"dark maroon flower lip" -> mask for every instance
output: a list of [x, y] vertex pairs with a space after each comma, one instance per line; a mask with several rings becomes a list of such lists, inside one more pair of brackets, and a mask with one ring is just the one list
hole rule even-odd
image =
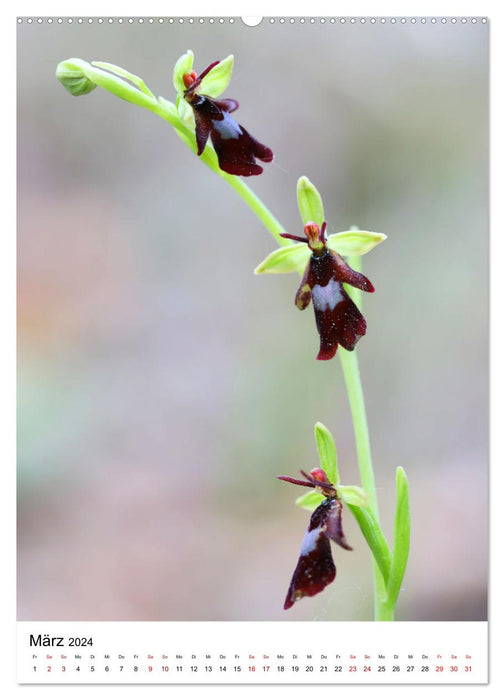
[[303, 597], [315, 595], [323, 590], [336, 577], [336, 568], [331, 554], [330, 539], [345, 549], [352, 550], [351, 546], [347, 543], [342, 526], [342, 502], [338, 497], [336, 487], [328, 481], [324, 471], [319, 468], [311, 470], [310, 475], [303, 471], [301, 473], [305, 480], [301, 480], [279, 475], [278, 479], [302, 486], [319, 488], [325, 497], [324, 501], [316, 508], [311, 517], [307, 530], [303, 539], [299, 558], [290, 583], [284, 605], [286, 611], [298, 600]]
[[206, 95], [200, 94], [197, 90], [202, 80], [220, 61], [216, 61], [208, 66], [199, 76], [193, 71], [184, 75], [183, 80], [186, 87], [184, 98], [193, 109], [196, 127], [197, 156], [201, 155], [210, 137], [218, 158], [219, 166], [223, 171], [233, 175], [249, 176], [262, 174], [263, 169], [256, 161], [270, 162], [274, 159], [272, 150], [258, 141], [241, 125], [229, 114], [239, 108], [239, 104], [236, 100], [228, 99], [217, 100]]
[[279, 235], [285, 238], [306, 243], [312, 252], [295, 297], [295, 304], [302, 311], [313, 301], [316, 324], [320, 340], [320, 347], [317, 360], [331, 360], [335, 355], [339, 344], [348, 351], [354, 350], [356, 343], [366, 333], [367, 327], [365, 319], [342, 285], [348, 284], [367, 292], [374, 292], [374, 287], [368, 278], [351, 268], [341, 255], [327, 248], [326, 221], [319, 230], [318, 224], [310, 222], [304, 227], [305, 238], [285, 233]]

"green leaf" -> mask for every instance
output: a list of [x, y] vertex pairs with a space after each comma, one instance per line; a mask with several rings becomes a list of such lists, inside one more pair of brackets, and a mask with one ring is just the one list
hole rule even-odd
[[369, 508], [362, 508], [348, 504], [347, 506], [355, 518], [381, 572], [386, 587], [388, 585], [391, 560], [391, 555], [389, 546], [373, 513]]
[[295, 504], [300, 507], [310, 511], [312, 511], [319, 506], [321, 502], [326, 498], [320, 491], [313, 490], [304, 494], [296, 499]]
[[351, 230], [343, 232], [329, 235], [327, 241], [327, 247], [343, 256], [363, 255], [371, 250], [376, 246], [387, 238], [386, 234], [356, 230]]
[[325, 472], [330, 483], [335, 484], [339, 484], [339, 476], [337, 466], [337, 454], [334, 439], [329, 431], [322, 423], [316, 422], [314, 430], [319, 458], [320, 466]]
[[354, 485], [347, 486], [339, 485], [337, 487], [338, 495], [345, 504], [357, 506], [361, 508], [367, 507], [368, 503], [368, 498], [366, 493], [361, 487]]
[[299, 178], [297, 185], [297, 195], [299, 211], [304, 225], [310, 222], [315, 222], [320, 228], [324, 220], [324, 212], [322, 199], [317, 189], [305, 175]]
[[307, 245], [301, 243], [292, 245], [285, 246], [274, 251], [270, 254], [258, 265], [254, 271], [255, 274], [270, 273], [280, 273], [303, 272], [307, 264], [311, 254], [310, 250]]
[[82, 63], [80, 59], [69, 59], [59, 63], [56, 70], [56, 77], [61, 83], [72, 95], [77, 96], [84, 95], [89, 93], [96, 88], [96, 83], [89, 79], [82, 67]]
[[406, 568], [408, 559], [410, 543], [410, 512], [408, 486], [406, 475], [402, 467], [398, 467], [396, 473], [396, 508], [394, 530], [394, 545], [391, 564], [389, 581], [387, 587], [387, 597], [389, 602], [395, 604], [398, 597]]
[[227, 89], [230, 82], [233, 68], [234, 59], [234, 55], [230, 55], [218, 63], [203, 79], [197, 91], [214, 99]]
[[179, 58], [174, 66], [173, 77], [173, 83], [176, 91], [182, 93], [185, 91], [186, 87], [183, 80], [183, 75], [192, 71], [194, 56], [193, 51], [189, 50]]
[[120, 67], [110, 63], [93, 61], [92, 65], [106, 70], [122, 77], [126, 78], [136, 85], [140, 90], [154, 99], [155, 97], [151, 90], [146, 85], [144, 81], [140, 77], [133, 74]]

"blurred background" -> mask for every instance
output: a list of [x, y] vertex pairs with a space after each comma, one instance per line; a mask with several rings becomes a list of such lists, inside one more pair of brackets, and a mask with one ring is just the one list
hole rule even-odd
[[298, 176], [307, 175], [323, 195], [330, 233], [356, 226], [386, 233], [389, 240], [362, 260], [377, 292], [364, 298], [368, 332], [358, 347], [369, 422], [382, 525], [392, 540], [396, 465], [403, 465], [410, 480], [413, 545], [396, 615], [401, 620], [487, 620], [488, 315], [488, 27], [483, 24], [355, 24], [264, 21], [251, 29], [238, 20], [182, 22], [25, 23], [18, 26], [18, 617], [22, 620], [261, 620], [371, 619], [373, 601], [370, 554], [348, 510], [343, 521], [352, 553], [333, 546], [338, 578], [321, 595], [300, 601], [287, 614], [282, 607], [310, 514], [293, 505], [302, 490], [274, 478], [318, 465], [312, 426], [321, 420], [336, 437], [342, 482], [359, 483], [352, 426], [339, 361], [317, 362], [318, 341], [312, 309], [300, 313], [292, 303], [300, 279], [295, 275], [254, 277], [253, 268], [277, 246], [265, 229], [225, 182], [203, 166], [163, 120], [98, 88], [87, 96], [73, 97], [54, 79], [57, 63], [71, 57], [112, 62], [144, 78], [155, 94], [174, 100], [171, 72], [176, 59], [191, 47], [197, 71], [233, 52], [236, 66], [226, 96], [240, 101], [237, 119], [259, 140], [274, 149], [275, 162], [248, 182], [290, 233], [302, 233], [295, 195]]

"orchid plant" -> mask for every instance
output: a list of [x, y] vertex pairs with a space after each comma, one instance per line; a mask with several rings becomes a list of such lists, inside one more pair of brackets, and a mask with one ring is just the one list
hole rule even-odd
[[212, 63], [198, 75], [193, 69], [194, 53], [189, 50], [175, 62], [173, 81], [176, 94], [174, 102], [155, 96], [140, 77], [110, 63], [86, 61], [76, 58], [61, 62], [56, 69], [57, 78], [73, 96], [86, 95], [99, 86], [126, 101], [149, 110], [169, 122], [177, 134], [204, 164], [225, 180], [253, 211], [280, 246], [255, 268], [257, 274], [298, 272], [302, 277], [295, 299], [296, 307], [304, 310], [312, 301], [320, 343], [317, 360], [331, 360], [338, 350], [349, 400], [356, 440], [361, 486], [345, 486], [340, 483], [334, 438], [321, 422], [314, 427], [320, 465], [308, 472], [302, 471], [303, 480], [279, 475], [283, 481], [311, 488], [309, 492], [297, 499], [297, 506], [313, 511], [284, 605], [287, 610], [301, 597], [317, 595], [335, 578], [336, 570], [330, 548], [330, 540], [351, 551], [343, 533], [342, 512], [344, 504], [356, 520], [373, 556], [375, 620], [392, 620], [408, 559], [410, 532], [408, 485], [404, 470], [398, 466], [396, 473], [396, 508], [393, 546], [391, 550], [380, 526], [365, 405], [355, 346], [368, 329], [362, 311], [361, 291], [374, 292], [374, 286], [361, 272], [361, 257], [387, 238], [384, 234], [353, 229], [329, 235], [321, 195], [307, 177], [298, 178], [297, 199], [305, 236], [289, 234], [240, 176], [257, 176], [264, 171], [258, 160], [268, 164], [274, 159], [272, 150], [257, 140], [230, 115], [239, 107], [237, 100], [221, 97], [232, 77], [233, 56]]

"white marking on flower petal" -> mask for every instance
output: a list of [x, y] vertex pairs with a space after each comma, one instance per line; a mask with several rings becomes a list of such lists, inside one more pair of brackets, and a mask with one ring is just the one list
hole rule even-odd
[[224, 120], [213, 120], [212, 122], [213, 126], [223, 139], [238, 139], [242, 132], [242, 131], [238, 123], [230, 116], [227, 113], [223, 112]]
[[304, 536], [301, 546], [301, 550], [300, 555], [305, 556], [315, 549], [317, 545], [317, 541], [323, 527], [320, 526], [312, 530], [307, 530]]
[[334, 310], [335, 306], [344, 300], [341, 291], [340, 283], [333, 279], [332, 278], [326, 286], [316, 285], [312, 288], [312, 298], [314, 307], [321, 311], [330, 310]]

